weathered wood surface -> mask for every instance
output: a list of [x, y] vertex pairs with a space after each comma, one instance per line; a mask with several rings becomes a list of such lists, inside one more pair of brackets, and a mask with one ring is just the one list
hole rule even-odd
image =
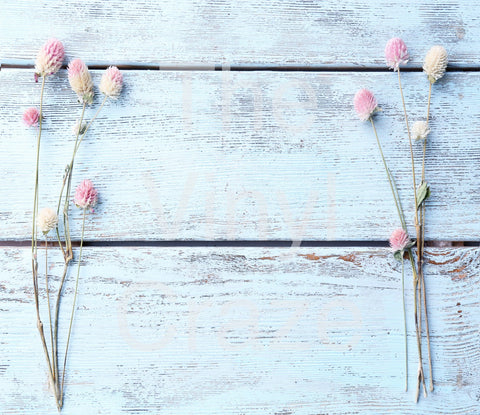
[[[478, 414], [480, 410], [478, 374], [480, 366], [479, 248], [428, 249], [426, 266], [436, 391], [416, 405], [413, 401], [416, 356], [410, 272], [406, 273], [409, 348], [410, 390], [404, 393], [403, 332], [401, 302], [400, 266], [387, 249], [305, 248], [213, 248], [86, 248], [84, 253], [78, 304], [68, 371], [64, 414], [104, 413], [207, 414], [342, 414], [373, 413]], [[44, 361], [35, 327], [28, 248], [0, 248], [0, 255], [0, 333], [0, 380], [2, 387], [0, 406], [2, 414], [51, 414], [54, 410], [53, 398], [48, 394]], [[66, 289], [65, 316], [73, 289], [71, 281]], [[50, 265], [51, 282], [61, 269], [59, 263]]]
[[[376, 117], [377, 127], [403, 200], [407, 217], [412, 217], [412, 190], [408, 141], [405, 136], [396, 76], [389, 73], [179, 72], [125, 71], [126, 91], [117, 103], [108, 104], [86, 138], [78, 155], [73, 183], [89, 177], [99, 186], [102, 201], [87, 230], [87, 239], [95, 240], [385, 240], [398, 220], [371, 126], [358, 120], [352, 110], [352, 95], [362, 86], [373, 88], [384, 111]], [[427, 238], [443, 240], [477, 240], [480, 232], [479, 211], [479, 136], [477, 99], [480, 88], [480, 73], [450, 73], [434, 87], [426, 173], [432, 188], [432, 198], [428, 201]], [[0, 174], [4, 178], [0, 191], [0, 240], [28, 240], [30, 234], [35, 152], [35, 131], [26, 129], [20, 121], [23, 110], [37, 102], [40, 86], [33, 83], [31, 70], [5, 69], [0, 72], [2, 107], [0, 111]], [[41, 153], [41, 206], [56, 204], [64, 167], [70, 158], [74, 139], [71, 129], [81, 110], [63, 72], [47, 82], [45, 112], [45, 128]], [[421, 118], [425, 113], [427, 82], [422, 73], [404, 73], [405, 94], [412, 121]], [[419, 162], [421, 147], [416, 145], [416, 157]], [[76, 212], [76, 231], [77, 236], [80, 214]], [[101, 73], [94, 71], [94, 77], [97, 82]], [[86, 111], [90, 118], [95, 109]]]
[[2, 0], [1, 4], [0, 25], [2, 32], [0, 59], [3, 63], [31, 63], [42, 40], [54, 35], [63, 40], [71, 57], [81, 56], [88, 61], [99, 63], [150, 63], [164, 66], [205, 64], [323, 66], [384, 66], [383, 46], [391, 36], [402, 36], [410, 47], [413, 65], [419, 67], [427, 50], [434, 44], [443, 44], [451, 53], [451, 65], [460, 67], [479, 66], [480, 58], [477, 52], [480, 48], [480, 10], [475, 1], [467, 0], [420, 1], [386, 0], [309, 1], [209, 0], [148, 0], [129, 2], [119, 0], [104, 2], [94, 0], [72, 1], [14, 1]]

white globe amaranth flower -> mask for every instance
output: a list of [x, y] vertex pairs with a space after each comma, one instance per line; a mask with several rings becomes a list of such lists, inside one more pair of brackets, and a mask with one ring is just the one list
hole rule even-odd
[[37, 225], [42, 232], [46, 235], [52, 230], [55, 229], [58, 223], [58, 217], [56, 213], [53, 209], [47, 207], [47, 208], [42, 209], [39, 213], [37, 217]]
[[431, 48], [427, 53], [424, 61], [423, 70], [427, 75], [429, 80], [432, 84], [442, 78], [446, 70], [448, 62], [448, 54], [443, 46], [436, 45]]
[[413, 124], [412, 129], [412, 135], [417, 141], [426, 139], [429, 133], [430, 133], [430, 129], [428, 127], [428, 123], [424, 121], [417, 121]]

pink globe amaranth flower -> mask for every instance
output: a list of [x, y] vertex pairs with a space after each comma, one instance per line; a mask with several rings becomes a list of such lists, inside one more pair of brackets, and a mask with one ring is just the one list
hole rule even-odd
[[65, 55], [64, 47], [62, 43], [58, 40], [53, 38], [48, 40], [42, 47], [39, 52], [36, 59], [35, 66], [35, 74], [36, 80], [39, 76], [44, 77], [55, 73], [61, 68]]
[[90, 209], [93, 213], [93, 207], [97, 204], [98, 191], [94, 188], [93, 183], [89, 180], [85, 180], [80, 183], [76, 189], [74, 197], [74, 202], [77, 207], [81, 209]]
[[402, 251], [407, 247], [410, 243], [411, 242], [407, 233], [403, 228], [399, 228], [395, 230], [394, 230], [391, 235], [389, 240], [390, 246], [393, 252]]
[[378, 107], [376, 99], [372, 92], [366, 89], [361, 89], [355, 94], [354, 99], [354, 104], [355, 110], [358, 116], [362, 121], [366, 121], [376, 112], [380, 110]]
[[22, 118], [25, 125], [29, 127], [37, 127], [39, 122], [40, 117], [40, 113], [38, 109], [34, 107], [32, 107], [25, 110]]
[[82, 102], [91, 104], [93, 101], [94, 92], [93, 91], [93, 83], [87, 65], [80, 59], [76, 59], [71, 61], [68, 67], [68, 76], [69, 82], [74, 92], [76, 92]]
[[406, 45], [402, 39], [398, 38], [391, 38], [387, 43], [385, 49], [385, 55], [387, 66], [395, 71], [399, 69], [399, 66], [407, 63], [409, 59], [408, 51]]
[[106, 70], [102, 76], [101, 81], [99, 87], [100, 91], [108, 97], [113, 99], [117, 99], [120, 94], [122, 90], [123, 84], [123, 76], [119, 69], [113, 65], [106, 69]]

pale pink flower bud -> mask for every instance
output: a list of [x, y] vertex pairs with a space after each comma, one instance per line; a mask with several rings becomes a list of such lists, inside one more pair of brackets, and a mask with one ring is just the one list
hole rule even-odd
[[58, 217], [56, 213], [53, 209], [49, 208], [43, 208], [38, 214], [36, 222], [39, 228], [46, 236], [51, 230], [55, 229], [58, 223]]
[[40, 117], [40, 113], [38, 109], [34, 107], [32, 107], [25, 110], [22, 118], [25, 125], [29, 127], [37, 127], [39, 122]]
[[55, 39], [50, 39], [43, 45], [38, 54], [36, 59], [35, 66], [35, 73], [36, 77], [43, 77], [54, 74], [61, 68], [64, 59], [65, 53], [63, 44], [59, 40]]
[[355, 95], [354, 100], [354, 104], [355, 110], [359, 118], [363, 121], [369, 120], [372, 115], [376, 112], [380, 110], [377, 105], [377, 101], [373, 93], [366, 89], [360, 89]]
[[105, 71], [101, 79], [99, 87], [100, 91], [107, 96], [113, 99], [117, 99], [120, 94], [122, 90], [123, 82], [123, 78], [122, 74], [118, 68], [114, 66], [111, 66]]
[[409, 59], [409, 55], [405, 44], [403, 40], [399, 38], [391, 38], [387, 43], [385, 49], [385, 54], [387, 66], [395, 70], [395, 71], [399, 69], [399, 66], [407, 63]]
[[93, 101], [93, 84], [92, 79], [87, 66], [81, 59], [76, 59], [71, 61], [68, 67], [68, 76], [69, 82], [74, 92], [76, 92], [82, 102], [91, 104]]
[[93, 183], [89, 180], [85, 180], [80, 183], [76, 189], [74, 197], [74, 202], [77, 207], [83, 209], [89, 209], [93, 211], [93, 207], [96, 205], [98, 192], [93, 186]]
[[391, 235], [389, 240], [390, 244], [390, 246], [393, 252], [401, 251], [408, 247], [409, 243], [411, 242], [407, 233], [403, 228], [399, 228], [395, 230], [394, 230]]

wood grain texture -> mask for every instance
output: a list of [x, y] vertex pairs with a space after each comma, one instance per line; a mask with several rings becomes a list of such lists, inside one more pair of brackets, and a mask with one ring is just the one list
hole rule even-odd
[[413, 66], [420, 67], [426, 51], [434, 44], [442, 44], [449, 50], [451, 66], [466, 67], [479, 66], [480, 32], [479, 24], [480, 11], [475, 2], [467, 0], [420, 1], [388, 0], [349, 0], [336, 2], [297, 0], [293, 1], [273, 0], [268, 1], [250, 0], [167, 0], [160, 2], [153, 0], [127, 2], [119, 0], [104, 2], [93, 0], [72, 1], [48, 0], [37, 1], [29, 0], [10, 1], [2, 0], [1, 4], [0, 26], [2, 30], [2, 43], [0, 47], [0, 60], [4, 63], [32, 63], [41, 44], [48, 37], [55, 36], [65, 42], [69, 57], [81, 57], [92, 63], [150, 63], [162, 65], [195, 65], [202, 64], [319, 66], [384, 67], [383, 49], [387, 39], [401, 35], [410, 47]]
[[[82, 145], [78, 155], [73, 184], [90, 177], [100, 189], [101, 204], [87, 227], [88, 240], [386, 240], [398, 220], [371, 126], [358, 120], [352, 110], [352, 96], [361, 87], [373, 88], [384, 111], [375, 119], [390, 167], [397, 181], [407, 217], [412, 218], [412, 191], [410, 159], [396, 79], [393, 73], [226, 72], [193, 72], [125, 71], [125, 92], [117, 103], [107, 104]], [[480, 73], [450, 73], [434, 87], [426, 172], [432, 191], [427, 214], [427, 238], [442, 240], [478, 240], [480, 225], [478, 218], [480, 129], [475, 121], [480, 115], [477, 99], [480, 89]], [[33, 83], [31, 70], [5, 69], [0, 74], [2, 107], [0, 113], [0, 174], [4, 178], [0, 191], [0, 240], [29, 240], [31, 228], [31, 210], [34, 178], [35, 132], [24, 127], [20, 121], [23, 110], [37, 102], [40, 86]], [[63, 71], [48, 81], [45, 102], [45, 128], [41, 153], [40, 207], [56, 204], [64, 167], [71, 156], [74, 138], [70, 130], [81, 111]], [[408, 108], [412, 121], [425, 117], [427, 84], [423, 73], [403, 74]], [[79, 235], [80, 212], [73, 212], [74, 235]], [[420, 160], [421, 146], [415, 145], [416, 159]], [[86, 110], [88, 119], [94, 113], [94, 108]], [[95, 83], [101, 74], [94, 71]]]
[[[404, 378], [400, 267], [387, 249], [173, 248], [86, 248], [84, 253], [78, 304], [69, 360], [64, 414], [142, 413], [169, 414], [358, 414], [362, 413], [425, 414], [478, 414], [480, 410], [480, 357], [479, 248], [431, 249], [426, 253], [426, 269], [436, 391], [416, 405], [413, 401], [416, 361], [410, 272], [406, 274], [410, 366], [409, 393], [402, 391]], [[0, 409], [1, 414], [51, 414], [54, 410], [53, 398], [48, 394], [45, 365], [35, 327], [28, 248], [0, 248], [0, 255], [0, 333], [0, 382], [2, 386]], [[66, 288], [63, 314], [67, 314], [73, 286], [71, 280]], [[62, 266], [52, 263], [49, 269], [52, 286]], [[42, 303], [46, 302], [42, 284]]]

